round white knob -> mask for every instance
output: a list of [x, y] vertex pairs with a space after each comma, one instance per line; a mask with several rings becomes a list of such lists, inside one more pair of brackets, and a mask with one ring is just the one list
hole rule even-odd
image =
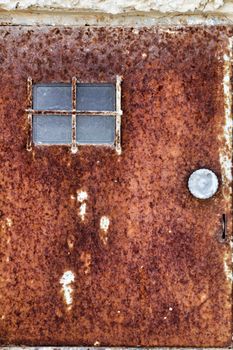
[[188, 182], [188, 186], [189, 190], [193, 196], [199, 199], [206, 199], [210, 198], [217, 192], [219, 184], [218, 179], [215, 173], [212, 171], [208, 169], [203, 168], [195, 171], [190, 175]]

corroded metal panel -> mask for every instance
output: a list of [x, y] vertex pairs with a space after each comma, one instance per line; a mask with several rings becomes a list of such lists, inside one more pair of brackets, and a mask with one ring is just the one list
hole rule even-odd
[[[231, 225], [231, 44], [229, 28], [185, 28], [176, 30], [105, 28], [37, 28], [3, 27], [0, 34], [0, 151], [1, 163], [0, 184], [1, 188], [0, 281], [0, 344], [30, 345], [157, 346], [230, 347], [232, 322]], [[122, 153], [103, 147], [80, 147], [77, 153], [64, 146], [35, 147], [27, 146], [28, 135], [31, 131], [28, 122], [27, 79], [31, 76], [34, 82], [69, 82], [74, 75], [81, 82], [115, 82], [116, 75], [122, 76]], [[210, 168], [217, 174], [221, 187], [213, 198], [203, 201], [191, 197], [187, 185], [188, 178], [195, 168]], [[223, 231], [223, 214], [226, 220]]]

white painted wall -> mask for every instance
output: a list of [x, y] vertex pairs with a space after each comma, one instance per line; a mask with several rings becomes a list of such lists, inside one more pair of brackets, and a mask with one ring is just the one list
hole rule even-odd
[[198, 11], [208, 12], [209, 11], [223, 10], [226, 5], [233, 2], [233, 1], [215, 0], [0, 0], [0, 8], [5, 10], [24, 9], [54, 9], [79, 10], [98, 11], [112, 14], [116, 14], [135, 11], [149, 12], [150, 11], [158, 11], [164, 13], [171, 13], [178, 12], [182, 13]]
[[167, 25], [176, 24], [232, 24], [233, 18], [233, 0], [0, 0], [0, 24], [20, 24], [79, 25], [93, 25], [150, 25], [163, 24]]

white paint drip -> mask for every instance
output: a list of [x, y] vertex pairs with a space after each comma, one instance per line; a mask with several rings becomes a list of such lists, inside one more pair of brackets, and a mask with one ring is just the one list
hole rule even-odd
[[231, 76], [231, 66], [232, 38], [229, 38], [229, 42], [227, 50], [228, 52], [224, 54], [223, 58], [224, 60], [224, 68], [223, 89], [224, 95], [225, 117], [225, 124], [223, 128], [224, 139], [225, 143], [220, 152], [219, 157], [221, 166], [222, 180], [224, 187], [231, 188], [230, 183], [232, 180], [232, 157], [231, 153], [232, 145], [232, 118], [231, 111], [232, 107], [231, 82], [230, 80]]
[[13, 223], [12, 219], [8, 218], [6, 218], [6, 225], [9, 227], [11, 227]]
[[227, 278], [227, 280], [231, 281], [232, 283], [233, 279], [233, 275], [231, 267], [230, 268], [227, 262], [227, 254], [224, 258], [224, 271]]
[[86, 213], [87, 204], [84, 202], [88, 199], [88, 195], [86, 191], [79, 190], [81, 191], [77, 191], [77, 200], [80, 204], [81, 203], [79, 210], [79, 216], [80, 216], [82, 221], [84, 221]]
[[110, 221], [108, 217], [106, 216], [102, 216], [100, 220], [100, 229], [104, 231], [106, 233], [107, 233], [110, 223]]
[[64, 295], [65, 301], [68, 307], [68, 310], [70, 310], [72, 306], [73, 299], [72, 296], [73, 290], [71, 286], [75, 279], [75, 277], [72, 271], [65, 271], [60, 280], [60, 284], [62, 285], [62, 291]]
[[224, 169], [224, 172], [222, 178], [223, 182], [230, 181], [231, 181], [232, 175], [231, 170], [232, 162], [230, 158], [222, 153], [220, 153], [220, 163]]
[[80, 216], [82, 221], [84, 221], [86, 213], [86, 207], [87, 207], [86, 203], [82, 203], [79, 209], [79, 214]]
[[108, 231], [110, 223], [110, 221], [108, 217], [106, 216], [102, 216], [100, 220], [100, 232], [99, 234], [100, 238], [104, 245], [106, 245], [108, 241]]
[[78, 148], [77, 147], [73, 147], [72, 145], [71, 149], [71, 153], [74, 154], [76, 154], [78, 152]]
[[88, 196], [87, 192], [83, 191], [77, 191], [77, 200], [81, 203], [82, 203], [87, 200]]

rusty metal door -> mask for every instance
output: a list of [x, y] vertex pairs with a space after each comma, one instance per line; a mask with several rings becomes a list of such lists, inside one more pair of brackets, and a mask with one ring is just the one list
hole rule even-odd
[[[1, 166], [0, 305], [0, 344], [49, 345], [142, 346], [230, 346], [232, 321], [231, 220], [231, 61], [231, 28], [182, 28], [177, 30], [152, 28], [70, 28], [2, 27], [0, 38], [0, 117], [1, 121], [0, 148]], [[65, 146], [34, 146], [30, 152], [26, 149], [28, 132], [27, 103], [27, 80], [30, 76], [35, 83], [69, 82], [74, 75], [82, 82], [114, 82], [117, 75], [122, 76], [122, 155], [106, 147], [82, 146], [75, 155]], [[198, 200], [189, 193], [187, 185], [190, 174], [197, 168], [209, 168], [217, 174], [220, 186], [215, 196], [207, 200]]]

